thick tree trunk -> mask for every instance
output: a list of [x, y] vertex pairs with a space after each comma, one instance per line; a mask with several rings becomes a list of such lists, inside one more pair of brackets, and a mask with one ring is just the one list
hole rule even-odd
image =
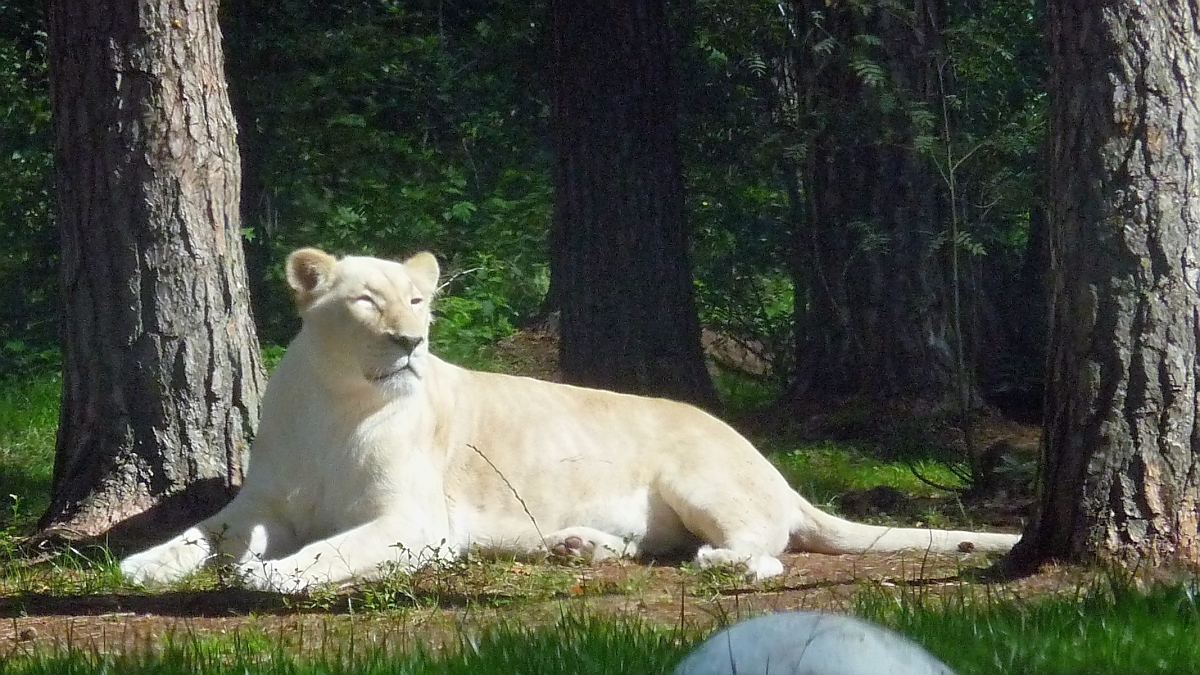
[[1197, 376], [1197, 334], [1200, 329], [1200, 196], [1196, 164], [1200, 147], [1200, 3], [1129, 0], [1052, 0], [1048, 5], [1051, 113], [1049, 168], [1051, 195], [1052, 290], [1051, 339], [1040, 512], [1009, 560], [1019, 566], [1049, 558], [1117, 557], [1122, 559], [1200, 562], [1200, 475]]
[[225, 87], [216, 0], [97, 2], [51, 1], [49, 10], [54, 114], [56, 118], [59, 213], [62, 233], [62, 287], [65, 304], [64, 387], [51, 502], [41, 526], [67, 528], [85, 534], [139, 535], [198, 519], [224, 504], [240, 480], [248, 437], [254, 430], [264, 376], [249, 308], [238, 216], [239, 167], [234, 125]]
[[676, 95], [670, 67], [673, 54], [663, 0], [603, 0], [587, 3], [553, 0], [549, 6], [554, 85], [554, 121], [558, 152], [556, 174], [557, 194], [551, 241], [551, 276], [561, 311], [561, 365], [568, 382], [646, 394], [655, 394], [707, 404], [716, 399], [703, 362], [684, 222], [682, 169], [677, 149]]
[[[945, 187], [930, 163], [913, 149], [912, 139], [870, 134], [870, 129], [903, 131], [907, 122], [885, 109], [845, 52], [826, 54], [808, 46], [798, 52], [796, 81], [815, 126], [794, 196], [805, 199], [804, 219], [796, 227], [797, 326], [795, 398], [820, 399], [854, 396], [887, 399], [899, 397], [949, 403], [957, 398], [951, 277], [947, 272], [947, 250], [940, 231], [949, 220]], [[796, 0], [796, 16], [823, 16], [815, 42], [832, 35], [843, 45], [853, 44], [856, 34], [879, 36], [883, 44], [873, 56], [888, 73], [887, 87], [911, 99], [936, 105], [942, 94], [931, 55], [939, 44], [940, 1], [916, 2], [907, 21], [881, 8], [864, 15], [855, 8], [813, 0]]]

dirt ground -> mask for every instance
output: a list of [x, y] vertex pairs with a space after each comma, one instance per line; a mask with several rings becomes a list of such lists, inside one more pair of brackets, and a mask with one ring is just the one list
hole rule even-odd
[[856, 555], [785, 554], [786, 576], [758, 585], [740, 585], [726, 581], [707, 589], [692, 573], [670, 564], [651, 566], [625, 561], [570, 568], [578, 583], [568, 591], [537, 601], [471, 595], [421, 599], [386, 611], [361, 611], [361, 596], [347, 591], [319, 602], [243, 590], [73, 596], [25, 595], [0, 599], [0, 655], [63, 647], [110, 652], [157, 648], [165, 637], [186, 638], [209, 635], [270, 636], [301, 652], [326, 652], [352, 634], [361, 645], [401, 649], [417, 644], [441, 645], [491, 625], [506, 624], [522, 627], [554, 622], [564, 615], [596, 613], [639, 618], [656, 624], [702, 630], [737, 618], [767, 612], [802, 609], [852, 610], [855, 599], [865, 593], [880, 598], [919, 596], [929, 600], [972, 598], [1021, 598], [1058, 593], [1075, 593], [1093, 583], [1100, 573], [1080, 568], [1052, 567], [1020, 580], [988, 582], [974, 578], [988, 566], [982, 555], [929, 555], [909, 553]]

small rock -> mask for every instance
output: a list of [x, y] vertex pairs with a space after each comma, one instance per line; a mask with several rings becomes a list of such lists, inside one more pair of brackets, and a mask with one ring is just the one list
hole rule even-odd
[[778, 673], [795, 673], [809, 675], [955, 675], [951, 669], [920, 646], [896, 632], [853, 617], [821, 612], [792, 612], [768, 615], [741, 622], [713, 635], [676, 667], [673, 675], [762, 675]]

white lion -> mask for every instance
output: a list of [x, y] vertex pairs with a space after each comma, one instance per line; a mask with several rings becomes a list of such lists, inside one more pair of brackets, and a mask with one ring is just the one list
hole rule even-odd
[[698, 565], [742, 564], [753, 579], [771, 577], [784, 571], [778, 555], [785, 550], [836, 553], [917, 549], [956, 551], [967, 541], [975, 551], [1007, 550], [1018, 540], [1016, 535], [869, 526], [830, 516], [803, 499], [747, 440], [721, 421], [688, 404], [461, 369], [429, 354], [427, 338], [439, 270], [434, 256], [423, 252], [401, 263], [366, 257], [335, 258], [317, 249], [301, 249], [288, 256], [287, 272], [304, 324], [269, 382], [244, 486], [230, 505], [172, 540], [121, 561], [121, 571], [134, 582], [172, 582], [211, 561], [231, 561], [253, 587], [287, 591], [372, 577], [384, 569], [410, 569], [435, 557], [457, 556], [474, 547], [532, 555], [584, 556], [695, 554]]

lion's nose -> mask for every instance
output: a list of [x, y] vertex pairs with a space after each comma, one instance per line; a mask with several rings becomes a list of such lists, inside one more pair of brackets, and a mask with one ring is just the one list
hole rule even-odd
[[390, 332], [388, 335], [389, 340], [401, 348], [407, 353], [414, 351], [424, 340], [423, 336], [417, 336], [407, 335], [396, 332]]

